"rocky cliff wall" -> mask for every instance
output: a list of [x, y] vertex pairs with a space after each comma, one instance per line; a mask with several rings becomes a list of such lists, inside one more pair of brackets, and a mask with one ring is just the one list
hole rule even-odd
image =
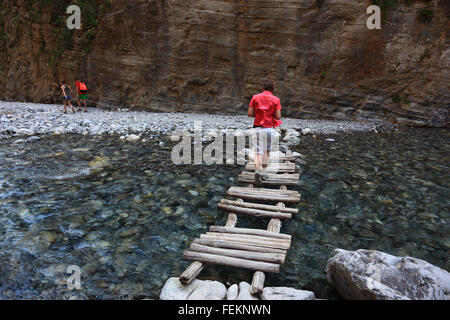
[[0, 99], [51, 103], [59, 101], [58, 81], [65, 79], [71, 82], [80, 76], [89, 86], [89, 103], [105, 107], [123, 107], [156, 111], [202, 112], [211, 113], [245, 113], [251, 96], [259, 91], [264, 80], [274, 80], [277, 94], [282, 101], [284, 115], [301, 118], [380, 119], [411, 125], [448, 126], [450, 97], [449, 48], [449, 29], [450, 1], [399, 1], [391, 0], [377, 1], [382, 7], [382, 30], [368, 30], [366, 9], [374, 1], [340, 0], [282, 0], [278, 1], [250, 0], [166, 0], [100, 1], [74, 0], [82, 9], [82, 29], [70, 33], [65, 27], [65, 9], [72, 1], [22, 0], [14, 1], [2, 0], [0, 12]]

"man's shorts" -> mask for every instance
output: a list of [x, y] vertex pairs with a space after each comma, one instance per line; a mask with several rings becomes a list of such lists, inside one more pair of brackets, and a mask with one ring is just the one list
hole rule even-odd
[[255, 128], [254, 128], [256, 135], [256, 140], [254, 144], [255, 146], [256, 144], [256, 153], [259, 154], [263, 154], [267, 151], [271, 151], [272, 147], [272, 138], [275, 134], [275, 132], [274, 128], [257, 127]]
[[65, 102], [67, 100], [70, 101], [71, 100], [71, 96], [69, 95], [67, 95], [67, 99], [64, 95], [62, 98]]
[[78, 96], [80, 100], [87, 100], [87, 94], [79, 94]]

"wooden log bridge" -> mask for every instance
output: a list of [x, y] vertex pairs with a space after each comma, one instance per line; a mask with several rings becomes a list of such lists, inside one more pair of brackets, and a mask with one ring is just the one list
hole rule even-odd
[[[209, 231], [194, 240], [183, 255], [183, 259], [194, 261], [180, 276], [180, 283], [189, 284], [203, 269], [208, 264], [212, 264], [243, 268], [255, 271], [252, 282], [251, 293], [254, 294], [262, 292], [264, 286], [265, 276], [264, 272], [280, 273], [280, 268], [285, 262], [287, 252], [291, 245], [291, 235], [280, 233], [281, 227], [281, 219], [290, 219], [292, 215], [298, 213], [298, 209], [286, 207], [286, 204], [299, 203], [301, 195], [296, 191], [288, 190], [287, 186], [297, 186], [299, 178], [295, 164], [290, 162], [295, 160], [288, 154], [270, 160], [268, 168], [268, 179], [262, 181], [262, 186], [254, 187], [255, 182], [254, 163], [247, 163], [245, 170], [238, 177], [238, 182], [249, 184], [245, 187], [230, 187], [227, 192], [228, 196], [237, 198], [236, 200], [222, 199], [218, 205], [219, 209], [228, 213], [228, 218], [225, 226], [211, 226]], [[248, 215], [270, 219], [266, 230], [243, 228], [236, 227], [238, 214]]]

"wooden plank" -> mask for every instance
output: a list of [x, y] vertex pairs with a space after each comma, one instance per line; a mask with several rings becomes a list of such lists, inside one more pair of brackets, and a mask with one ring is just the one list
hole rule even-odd
[[212, 247], [223, 248], [243, 250], [257, 252], [262, 252], [273, 253], [286, 254], [288, 250], [282, 249], [271, 248], [255, 246], [241, 243], [232, 242], [224, 240], [197, 239], [193, 240], [193, 243], [210, 246]]
[[[293, 173], [274, 173], [272, 174], [268, 174], [268, 177], [274, 179], [283, 180], [281, 179], [288, 180], [299, 180], [300, 176], [299, 174]], [[251, 178], [253, 178], [255, 177], [255, 173], [253, 172], [242, 171], [240, 175], [243, 176], [247, 176]]]
[[296, 191], [292, 190], [282, 190], [278, 189], [262, 188], [255, 188], [245, 187], [232, 186], [229, 190], [240, 192], [246, 192], [252, 194], [260, 194], [275, 195], [279, 194], [284, 195], [298, 195], [300, 194]]
[[192, 280], [196, 278], [198, 274], [202, 271], [205, 265], [203, 263], [196, 261], [194, 261], [182, 274], [179, 279], [182, 284], [189, 284]]
[[244, 214], [261, 217], [279, 218], [282, 219], [289, 219], [292, 217], [291, 213], [279, 212], [270, 211], [255, 209], [229, 205], [221, 203], [219, 203], [218, 206], [219, 209], [230, 212]]
[[213, 232], [226, 233], [239, 234], [254, 235], [258, 235], [267, 237], [272, 238], [277, 238], [286, 239], [290, 241], [291, 239], [291, 235], [286, 234], [282, 234], [274, 232], [263, 230], [244, 228], [238, 228], [234, 227], [234, 228], [218, 226], [210, 226], [210, 231]]
[[[270, 173], [276, 172], [281, 173], [293, 173], [297, 170], [296, 169], [295, 163], [280, 163], [276, 164], [270, 164], [267, 168], [267, 172]], [[245, 170], [250, 171], [255, 171], [255, 167], [254, 163], [248, 163], [245, 168]]]
[[[292, 176], [289, 174], [269, 174], [267, 178], [261, 181], [261, 185], [266, 186], [277, 186], [281, 185], [292, 186], [298, 186], [299, 182], [299, 178], [295, 178], [299, 175], [292, 174]], [[256, 183], [255, 178], [255, 174], [248, 172], [244, 172], [238, 175], [238, 182], [243, 183]]]
[[268, 211], [283, 212], [289, 213], [296, 214], [300, 211], [299, 210], [294, 208], [278, 207], [280, 206], [262, 204], [258, 203], [254, 203], [239, 201], [230, 200], [226, 199], [221, 199], [220, 203], [234, 206], [241, 207], [256, 209], [260, 209]]
[[270, 201], [295, 203], [300, 202], [300, 195], [297, 191], [285, 190], [278, 190], [262, 188], [233, 187], [231, 187], [227, 192], [228, 195], [246, 199], [257, 200]]
[[[279, 156], [271, 155], [269, 158], [269, 163], [279, 162], [283, 163], [281, 162], [291, 161], [295, 161], [295, 157], [291, 156]], [[251, 163], [250, 161], [249, 163]]]
[[203, 234], [199, 236], [201, 239], [212, 240], [222, 240], [241, 244], [258, 246], [261, 247], [280, 249], [287, 250], [290, 248], [290, 243], [285, 242], [265, 241], [261, 240], [238, 237], [228, 236], [224, 234], [215, 235], [209, 234]]
[[285, 258], [285, 254], [264, 253], [240, 250], [217, 248], [201, 245], [193, 243], [190, 247], [190, 251], [205, 253], [214, 254], [224, 256], [239, 258], [256, 261], [259, 261], [273, 263], [284, 264]]
[[205, 233], [207, 235], [220, 237], [224, 237], [232, 239], [247, 239], [253, 241], [258, 241], [265, 242], [286, 244], [290, 244], [291, 240], [290, 239], [282, 238], [276, 238], [258, 235], [254, 235], [235, 233], [230, 233], [214, 232], [210, 231]]
[[265, 272], [279, 273], [280, 268], [279, 264], [270, 263], [250, 260], [240, 258], [228, 257], [220, 255], [216, 255], [212, 254], [195, 252], [189, 250], [184, 252], [183, 257], [184, 259], [198, 261], [205, 263], [217, 264], [220, 265], [236, 267]]

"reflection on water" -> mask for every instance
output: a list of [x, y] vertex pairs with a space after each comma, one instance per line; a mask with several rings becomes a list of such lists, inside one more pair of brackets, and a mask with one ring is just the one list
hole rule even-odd
[[[224, 225], [226, 213], [217, 211], [216, 206], [230, 185], [237, 185], [238, 166], [175, 166], [170, 161], [171, 142], [160, 148], [157, 142], [124, 142], [115, 137], [69, 136], [44, 137], [38, 141], [22, 144], [13, 144], [14, 139], [1, 141], [0, 174], [0, 298], [26, 298], [49, 299], [84, 298], [116, 299], [149, 297], [157, 298], [164, 282], [171, 276], [178, 276], [190, 263], [181, 259], [183, 252], [192, 240], [213, 224]], [[354, 134], [333, 136], [336, 142], [327, 142], [324, 137], [304, 137], [299, 151], [304, 155], [303, 172], [298, 190], [302, 193], [299, 215], [283, 223], [282, 232], [293, 234], [293, 244], [280, 275], [267, 275], [266, 286], [289, 286], [315, 291], [318, 297], [334, 299], [339, 297], [326, 282], [323, 270], [332, 250], [337, 247], [351, 250], [361, 248], [375, 249], [398, 255], [410, 255], [430, 262], [448, 270], [449, 234], [448, 132], [440, 130], [406, 129], [403, 133], [394, 136], [379, 134]], [[224, 282], [251, 281], [253, 272], [210, 265], [201, 274], [200, 279], [214, 279]], [[81, 291], [68, 291], [66, 284], [68, 265], [78, 265], [82, 268]], [[266, 228], [267, 221], [247, 217], [238, 219], [238, 227]]]

